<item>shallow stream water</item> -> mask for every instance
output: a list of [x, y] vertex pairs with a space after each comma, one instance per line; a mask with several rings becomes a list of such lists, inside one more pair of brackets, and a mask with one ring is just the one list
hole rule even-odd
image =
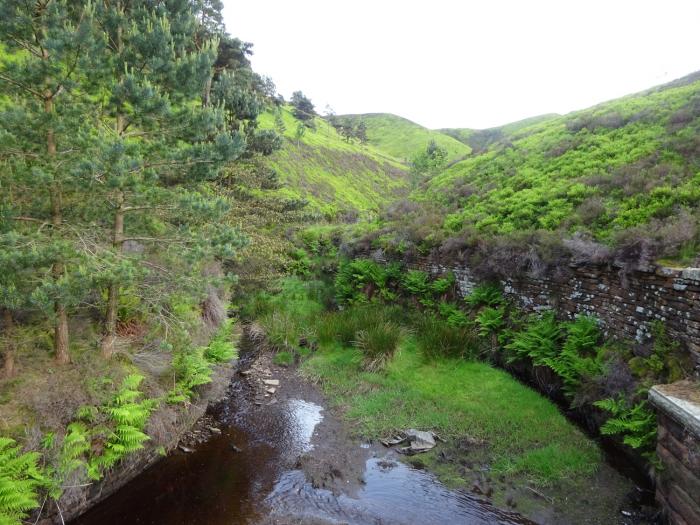
[[[322, 445], [317, 445], [320, 430], [331, 438], [338, 432], [316, 397], [306, 394], [303, 388], [293, 390], [293, 397], [282, 397], [265, 406], [256, 405], [245, 381], [239, 379], [232, 384], [230, 397], [219, 409], [217, 416], [222, 432], [197, 446], [191, 454], [177, 451], [154, 465], [120, 490], [74, 521], [74, 525], [146, 524], [159, 525], [183, 525], [290, 524], [294, 523], [399, 525], [426, 524], [524, 524], [532, 522], [516, 514], [499, 510], [468, 493], [448, 490], [430, 473], [407, 466], [380, 449], [356, 444], [343, 452], [348, 459], [334, 457], [333, 445], [322, 452]], [[358, 463], [358, 482], [353, 484], [348, 473], [337, 472], [347, 485], [347, 490], [331, 490], [309, 480], [299, 459], [326, 454], [320, 463], [341, 463], [329, 471], [344, 470], [343, 462]]]

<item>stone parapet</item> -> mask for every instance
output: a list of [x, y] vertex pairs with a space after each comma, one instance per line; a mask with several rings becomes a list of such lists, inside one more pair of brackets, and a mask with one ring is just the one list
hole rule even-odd
[[658, 472], [656, 493], [657, 499], [663, 506], [668, 522], [672, 525], [685, 525], [700, 524], [700, 382], [685, 380], [673, 384], [655, 386], [650, 390], [649, 397], [657, 412], [658, 428], [657, 454], [660, 462], [660, 468]]

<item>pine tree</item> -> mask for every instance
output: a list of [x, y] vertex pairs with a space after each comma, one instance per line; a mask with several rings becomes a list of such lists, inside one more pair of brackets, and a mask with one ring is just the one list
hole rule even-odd
[[[103, 53], [96, 67], [102, 80], [100, 87], [108, 95], [101, 117], [112, 125], [102, 134], [89, 169], [91, 177], [103, 181], [102, 202], [111, 218], [111, 252], [101, 276], [108, 286], [102, 353], [109, 358], [114, 350], [120, 290], [132, 284], [138, 272], [136, 258], [124, 255], [125, 242], [175, 244], [185, 247], [197, 244], [183, 221], [192, 216], [184, 208], [197, 206], [200, 220], [207, 216], [203, 208], [213, 213], [221, 204], [187, 192], [198, 182], [214, 178], [223, 164], [239, 156], [245, 148], [244, 136], [230, 117], [232, 112], [221, 97], [215, 97], [213, 104], [196, 104], [210, 79], [217, 57], [217, 44], [215, 40], [204, 41], [196, 19], [185, 0], [157, 4], [147, 0], [98, 3], [96, 17], [105, 34]], [[147, 225], [154, 220], [160, 221], [162, 232]], [[212, 89], [219, 91], [224, 80], [218, 80]], [[255, 107], [249, 113], [257, 115]]]
[[0, 67], [0, 88], [12, 99], [0, 116], [2, 131], [0, 156], [5, 162], [7, 171], [4, 177], [11, 178], [17, 191], [12, 202], [6, 202], [2, 231], [28, 236], [36, 253], [41, 252], [50, 259], [50, 272], [44, 272], [37, 268], [38, 284], [35, 291], [36, 302], [52, 304], [54, 330], [54, 349], [57, 362], [64, 364], [70, 361], [69, 346], [68, 309], [79, 300], [71, 283], [71, 266], [75, 258], [66, 212], [74, 182], [71, 177], [89, 138], [90, 116], [84, 112], [84, 94], [76, 89], [76, 84], [85, 72], [85, 60], [93, 53], [96, 43], [91, 32], [93, 11], [90, 4], [63, 0], [28, 2], [20, 0], [8, 0], [3, 3], [3, 15], [0, 19], [0, 41], [7, 43], [8, 54]]

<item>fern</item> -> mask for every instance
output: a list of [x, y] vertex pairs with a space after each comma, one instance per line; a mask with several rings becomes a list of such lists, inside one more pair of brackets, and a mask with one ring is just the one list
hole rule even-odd
[[[45, 468], [45, 486], [49, 495], [54, 499], [59, 499], [63, 491], [63, 482], [71, 473], [82, 468], [87, 468], [87, 462], [86, 457], [90, 450], [91, 440], [90, 430], [81, 422], [74, 422], [68, 425], [60, 449], [51, 464]], [[50, 432], [43, 441], [51, 444], [44, 448], [51, 449], [56, 445], [55, 437]]]
[[610, 413], [611, 417], [607, 420], [600, 430], [603, 435], [622, 435], [624, 443], [632, 448], [641, 450], [645, 457], [653, 456], [657, 438], [657, 425], [655, 413], [650, 409], [646, 400], [640, 402], [632, 406], [622, 397], [605, 399], [595, 402], [594, 405]]
[[110, 468], [127, 455], [143, 448], [143, 443], [150, 438], [143, 430], [153, 410], [157, 407], [159, 400], [155, 399], [142, 399], [143, 395], [139, 388], [144, 376], [133, 374], [124, 378], [120, 388], [113, 398], [110, 404], [102, 408], [103, 413], [107, 415], [110, 422], [113, 426], [107, 433], [107, 437], [102, 454], [91, 458], [87, 466], [88, 475], [94, 479], [99, 479], [105, 470]]
[[168, 395], [168, 402], [173, 403], [184, 402], [190, 399], [194, 393], [194, 389], [198, 386], [211, 382], [212, 369], [212, 365], [206, 358], [204, 354], [204, 348], [198, 348], [196, 349], [184, 350], [177, 354], [173, 361], [173, 368], [175, 372], [177, 380], [175, 387]]
[[547, 361], [558, 356], [562, 335], [562, 331], [552, 312], [548, 312], [537, 318], [532, 318], [524, 330], [515, 334], [511, 343], [504, 346], [509, 355], [506, 362], [511, 363], [521, 359], [530, 358], [535, 366], [546, 366]]
[[408, 294], [417, 298], [419, 302], [425, 306], [430, 307], [434, 306], [434, 302], [432, 298], [432, 290], [430, 281], [427, 273], [419, 270], [410, 270], [403, 278], [402, 283], [402, 287]]
[[445, 277], [441, 277], [433, 281], [430, 285], [430, 289], [434, 294], [438, 295], [442, 295], [450, 291], [454, 286], [456, 281], [453, 273], [449, 272]]
[[231, 338], [232, 324], [233, 321], [229, 319], [223, 323], [217, 333], [209, 344], [204, 352], [204, 357], [209, 361], [215, 363], [220, 363], [228, 361], [236, 357], [237, 353]]
[[497, 307], [505, 302], [499, 286], [494, 283], [488, 283], [477, 286], [464, 300], [472, 307], [484, 306]]
[[20, 448], [13, 439], [0, 437], [0, 524], [16, 524], [26, 517], [30, 511], [38, 506], [37, 492], [44, 481], [44, 477], [38, 465], [39, 454], [35, 452], [21, 453]]
[[597, 346], [601, 336], [596, 319], [589, 316], [580, 316], [573, 322], [566, 324], [567, 336], [560, 354], [553, 357], [548, 357], [543, 360], [544, 364], [552, 369], [563, 380], [563, 391], [568, 398], [572, 400], [584, 379], [593, 377], [603, 371], [603, 365], [597, 358]]
[[503, 307], [498, 308], [489, 307], [482, 309], [476, 317], [476, 321], [478, 328], [478, 334], [482, 337], [487, 337], [499, 331], [504, 325], [505, 308]]
[[467, 315], [456, 306], [454, 304], [446, 302], [441, 302], [438, 306], [438, 311], [441, 317], [445, 319], [448, 325], [455, 327], [461, 327], [469, 325], [469, 319]]

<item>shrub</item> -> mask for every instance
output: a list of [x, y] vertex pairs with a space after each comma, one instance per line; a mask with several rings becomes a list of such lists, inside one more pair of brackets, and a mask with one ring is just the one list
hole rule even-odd
[[478, 342], [472, 329], [465, 326], [454, 326], [434, 315], [429, 314], [420, 318], [416, 331], [416, 336], [421, 353], [428, 360], [443, 358], [474, 358], [478, 351]]

